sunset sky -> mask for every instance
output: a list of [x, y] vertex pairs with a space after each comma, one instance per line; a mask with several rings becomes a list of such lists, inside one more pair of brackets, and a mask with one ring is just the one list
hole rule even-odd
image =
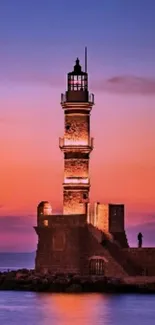
[[95, 94], [95, 104], [91, 116], [91, 134], [94, 139], [94, 150], [91, 155], [90, 171], [91, 181], [91, 201], [119, 203], [124, 203], [126, 207], [126, 216], [125, 221], [130, 245], [136, 245], [136, 238], [138, 230], [143, 232], [145, 245], [155, 245], [155, 0], [149, 0], [43, 0], [0, 0], [0, 165], [0, 251], [32, 251], [36, 249], [37, 237], [32, 227], [36, 224], [36, 207], [40, 200], [50, 200], [55, 214], [62, 211], [63, 156], [58, 145], [59, 137], [63, 136], [64, 118], [60, 103], [60, 95], [66, 91], [66, 74], [72, 70], [77, 55], [84, 64], [84, 46], [88, 47], [89, 90]]

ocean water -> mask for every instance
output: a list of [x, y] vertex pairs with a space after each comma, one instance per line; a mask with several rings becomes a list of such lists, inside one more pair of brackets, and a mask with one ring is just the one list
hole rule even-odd
[[[9, 291], [0, 291], [0, 325], [138, 325], [155, 325], [155, 295], [139, 294], [61, 294], [39, 293], [31, 292]], [[35, 254], [0, 254], [0, 266], [1, 270], [4, 269], [33, 268], [34, 266], [34, 258]]]
[[34, 269], [35, 253], [36, 252], [31, 252], [33, 253], [0, 253], [0, 272], [5, 271], [9, 269], [10, 270], [14, 270], [23, 268]]
[[12, 292], [7, 291], [3, 292], [0, 292], [0, 324], [5, 325], [138, 325], [136, 324], [145, 325], [155, 325], [155, 297], [152, 295], [122, 295], [88, 294], [49, 294], [29, 292]]

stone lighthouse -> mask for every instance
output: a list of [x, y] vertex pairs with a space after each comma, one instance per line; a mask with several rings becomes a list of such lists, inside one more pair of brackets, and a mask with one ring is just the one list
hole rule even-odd
[[[59, 146], [64, 156], [63, 200], [63, 213], [59, 215], [52, 213], [52, 207], [49, 202], [45, 201], [40, 202], [37, 208], [37, 224], [35, 230], [38, 237], [38, 241], [35, 262], [35, 269], [40, 272], [50, 272], [54, 274], [58, 273], [89, 274], [114, 276], [116, 273], [121, 276], [126, 276], [126, 272], [127, 266], [120, 265], [120, 259], [121, 249], [128, 248], [127, 240], [124, 227], [124, 205], [117, 204], [102, 204], [98, 202], [95, 205], [93, 214], [91, 209], [91, 214], [94, 218], [89, 219], [89, 193], [90, 189], [89, 168], [89, 162], [90, 154], [93, 148], [93, 140], [90, 134], [90, 116], [92, 108], [94, 104], [94, 95], [89, 93], [88, 86], [87, 61], [87, 54], [85, 49], [85, 67], [84, 72], [77, 57], [72, 73], [70, 71], [67, 76], [67, 89], [65, 93], [61, 95], [61, 106], [64, 112], [64, 135], [59, 141]], [[121, 260], [125, 260], [123, 256]], [[130, 270], [130, 262], [128, 267]]]
[[78, 58], [77, 58], [73, 71], [68, 73], [67, 88], [66, 93], [61, 95], [61, 105], [64, 112], [64, 137], [60, 139], [59, 145], [64, 155], [64, 169], [63, 192], [63, 214], [67, 215], [86, 214], [89, 200], [89, 191], [90, 187], [89, 172], [89, 157], [93, 147], [93, 140], [90, 136], [90, 114], [92, 107], [94, 104], [94, 94], [89, 94], [88, 85], [87, 62], [86, 52], [85, 54], [85, 71], [82, 71], [82, 69]]

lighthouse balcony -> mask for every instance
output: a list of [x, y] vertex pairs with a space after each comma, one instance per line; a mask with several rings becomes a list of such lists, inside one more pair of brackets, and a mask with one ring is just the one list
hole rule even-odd
[[64, 106], [66, 105], [64, 104], [74, 103], [79, 104], [77, 103], [83, 104], [85, 103], [90, 105], [90, 106], [94, 105], [94, 94], [90, 93], [89, 95], [88, 91], [82, 90], [78, 91], [67, 91], [64, 95], [62, 92], [61, 97], [61, 105]]
[[69, 186], [74, 187], [72, 186], [78, 187], [76, 186], [89, 187], [90, 185], [90, 179], [87, 177], [66, 177], [64, 180], [63, 186], [66, 187], [67, 185], [67, 187]]
[[64, 180], [64, 184], [71, 184], [69, 183], [76, 184], [80, 184], [78, 183], [83, 184], [89, 184], [89, 178], [87, 177], [66, 177]]
[[67, 152], [71, 151], [74, 152], [89, 152], [93, 150], [93, 146], [94, 140], [95, 139], [91, 138], [87, 140], [77, 140], [67, 139], [63, 137], [62, 137], [60, 138], [59, 139], [59, 146], [62, 151]]

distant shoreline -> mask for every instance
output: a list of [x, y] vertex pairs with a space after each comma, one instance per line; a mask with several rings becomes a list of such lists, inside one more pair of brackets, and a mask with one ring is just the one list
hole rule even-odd
[[54, 274], [56, 275], [48, 274], [44, 275], [38, 273], [33, 270], [23, 269], [18, 270], [13, 270], [5, 272], [0, 272], [0, 291], [4, 290], [23, 291], [46, 292], [75, 293], [94, 292], [107, 293], [148, 293], [155, 294], [155, 277], [127, 277], [123, 279], [114, 278], [110, 278], [102, 276], [84, 276], [69, 274]]
[[33, 269], [35, 265], [35, 252], [23, 252], [25, 253], [19, 252], [0, 252], [0, 272], [2, 272], [10, 270], [15, 270], [27, 268], [28, 269]]

